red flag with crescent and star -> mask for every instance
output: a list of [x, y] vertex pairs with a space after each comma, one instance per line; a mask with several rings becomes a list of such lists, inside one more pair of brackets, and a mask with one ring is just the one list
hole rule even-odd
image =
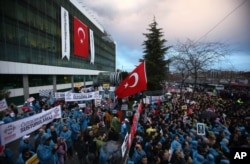
[[88, 58], [89, 52], [89, 30], [87, 26], [78, 19], [79, 18], [74, 17], [74, 54], [81, 57]]
[[125, 78], [117, 88], [115, 91], [116, 97], [118, 99], [135, 94], [139, 92], [147, 89], [147, 79], [145, 66], [145, 62], [142, 62]]

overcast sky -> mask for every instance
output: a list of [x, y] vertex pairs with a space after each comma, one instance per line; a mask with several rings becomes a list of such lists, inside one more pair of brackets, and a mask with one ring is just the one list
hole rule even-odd
[[188, 38], [194, 41], [201, 40], [199, 41], [206, 42], [210, 41], [221, 42], [230, 45], [230, 49], [234, 49], [231, 55], [222, 63], [217, 68], [225, 70], [232, 69], [239, 71], [250, 71], [250, 4], [249, 0], [81, 0], [83, 5], [88, 9], [112, 37], [116, 43], [117, 49], [117, 68], [127, 71], [133, 70], [139, 63], [139, 59], [142, 58], [143, 52], [142, 42], [146, 39], [143, 35], [143, 33], [148, 33], [149, 24], [152, 24], [154, 16], [159, 27], [163, 29], [164, 38], [167, 40], [166, 46], [175, 46], [177, 41], [184, 41]]

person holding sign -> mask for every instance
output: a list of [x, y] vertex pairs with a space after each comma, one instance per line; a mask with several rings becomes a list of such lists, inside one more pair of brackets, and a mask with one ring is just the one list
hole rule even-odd
[[197, 135], [205, 135], [205, 124], [203, 123], [197, 123]]

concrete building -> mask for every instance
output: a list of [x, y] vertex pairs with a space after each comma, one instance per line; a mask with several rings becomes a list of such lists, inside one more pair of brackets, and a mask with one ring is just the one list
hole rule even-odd
[[1, 0], [0, 5], [0, 90], [6, 89], [11, 92], [10, 96], [7, 101], [8, 103], [13, 102], [18, 105], [22, 103], [31, 96], [38, 96], [41, 91], [46, 90], [52, 90], [54, 92], [71, 90], [74, 86], [87, 86], [92, 85], [97, 76], [101, 72], [115, 72], [116, 68], [116, 44], [94, 17], [89, 13], [80, 1], [74, 0]]

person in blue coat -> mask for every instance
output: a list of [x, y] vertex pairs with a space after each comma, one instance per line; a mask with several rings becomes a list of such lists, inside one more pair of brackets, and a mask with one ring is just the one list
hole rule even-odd
[[174, 139], [171, 143], [171, 150], [174, 151], [178, 148], [180, 148], [182, 152], [182, 146], [180, 142], [179, 141], [179, 137], [180, 136], [176, 135], [175, 134]]
[[5, 124], [15, 121], [15, 118], [11, 116], [11, 115], [8, 111], [3, 118], [2, 120]]
[[23, 149], [28, 148], [30, 149], [28, 150], [34, 151], [34, 149], [32, 143], [30, 141], [30, 135], [27, 135], [23, 136], [23, 137], [19, 144], [19, 153], [22, 153]]
[[78, 136], [80, 133], [81, 128], [79, 122], [78, 124], [74, 118], [71, 125], [71, 129], [72, 133], [71, 136], [73, 144], [74, 144], [74, 148], [78, 145], [76, 145], [78, 137]]
[[132, 160], [134, 163], [135, 164], [139, 164], [143, 156], [146, 156], [146, 153], [143, 149], [141, 145], [142, 144], [138, 144], [138, 142], [135, 146], [133, 155], [132, 156]]
[[79, 122], [81, 118], [82, 114], [80, 111], [80, 109], [78, 105], [79, 104], [77, 104], [73, 111], [73, 119], [76, 119], [77, 122]]
[[121, 127], [121, 135], [123, 139], [124, 139], [127, 133], [127, 126], [125, 121], [123, 121]]
[[51, 137], [48, 133], [44, 134], [41, 140], [41, 142], [38, 147], [37, 150], [37, 156], [39, 160], [39, 163], [42, 164], [57, 164], [58, 162], [58, 158], [56, 153], [58, 148], [58, 145], [56, 144], [50, 144], [52, 143], [51, 138]]
[[17, 159], [16, 164], [26, 164], [26, 161], [32, 157], [35, 153], [34, 152], [29, 150], [29, 148], [24, 148], [26, 149], [23, 149], [22, 153], [20, 153]]
[[71, 158], [73, 154], [73, 153], [72, 144], [73, 146], [72, 137], [72, 131], [70, 130], [69, 129], [67, 125], [64, 125], [59, 137], [64, 139], [67, 145], [67, 154], [69, 158]]

